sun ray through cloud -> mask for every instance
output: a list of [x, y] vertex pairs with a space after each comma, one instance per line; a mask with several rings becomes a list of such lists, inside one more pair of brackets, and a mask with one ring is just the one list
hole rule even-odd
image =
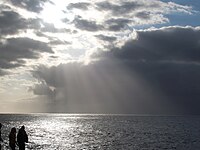
[[[171, 105], [180, 107], [176, 110], [182, 110], [190, 111], [197, 103], [199, 86], [194, 83], [200, 83], [196, 77], [199, 75], [198, 69], [199, 59], [199, 25], [197, 21], [199, 17], [199, 10], [195, 1], [186, 2], [157, 0], [153, 1], [144, 0], [140, 1], [132, 0], [120, 0], [110, 1], [98, 0], [64, 1], [60, 0], [56, 1], [52, 0], [31, 1], [27, 0], [2, 0], [0, 4], [0, 74], [1, 79], [0, 96], [7, 105], [15, 101], [17, 107], [17, 103], [30, 103], [26, 105], [33, 103], [36, 106], [42, 103], [41, 111], [53, 111], [68, 112], [77, 110], [86, 112], [90, 105], [90, 112], [96, 111], [103, 112], [113, 107], [111, 110], [126, 112], [128, 107], [132, 110], [131, 99], [139, 104], [145, 103], [140, 99], [146, 99], [149, 105], [143, 109], [146, 112], [157, 105]], [[187, 109], [187, 100], [191, 94], [195, 96]], [[170, 87], [169, 81], [175, 83], [174, 88]], [[183, 67], [187, 68], [188, 73], [184, 72]], [[148, 102], [149, 97], [156, 97]], [[13, 91], [11, 95], [9, 88]], [[171, 110], [171, 106], [166, 108]]]

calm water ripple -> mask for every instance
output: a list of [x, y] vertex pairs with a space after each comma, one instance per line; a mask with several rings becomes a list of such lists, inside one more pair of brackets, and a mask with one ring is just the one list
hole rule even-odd
[[21, 125], [25, 125], [29, 138], [30, 143], [26, 144], [27, 149], [47, 150], [64, 150], [68, 149], [73, 150], [79, 150], [83, 149], [90, 150], [102, 149], [111, 150], [156, 150], [167, 149], [171, 150], [175, 149], [186, 150], [200, 150], [200, 117], [178, 117], [173, 116], [169, 117], [149, 116], [137, 116], [103, 115], [79, 115], [57, 114], [42, 114], [20, 115], [0, 114], [0, 122], [3, 123], [2, 134], [4, 141], [3, 148], [8, 150], [8, 135], [12, 127], [17, 127], [18, 130]]

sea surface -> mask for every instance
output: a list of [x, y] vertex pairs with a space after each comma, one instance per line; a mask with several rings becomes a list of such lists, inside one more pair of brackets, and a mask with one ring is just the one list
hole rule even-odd
[[29, 143], [26, 144], [26, 149], [49, 150], [95, 150], [99, 149], [104, 150], [172, 150], [200, 150], [200, 116], [146, 116], [124, 115], [84, 115], [62, 114], [29, 114], [25, 115], [19, 114], [0, 114], [0, 121], [3, 125], [2, 132], [2, 137], [5, 141], [2, 144], [3, 149], [9, 149], [8, 144], [8, 135], [12, 127], [16, 127], [18, 129], [24, 124], [29, 137]]

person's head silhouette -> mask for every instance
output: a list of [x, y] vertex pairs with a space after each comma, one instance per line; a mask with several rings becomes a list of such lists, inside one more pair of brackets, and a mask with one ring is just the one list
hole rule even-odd
[[20, 128], [23, 130], [25, 130], [25, 126], [24, 125]]
[[11, 133], [16, 133], [16, 128], [14, 126], [11, 130]]

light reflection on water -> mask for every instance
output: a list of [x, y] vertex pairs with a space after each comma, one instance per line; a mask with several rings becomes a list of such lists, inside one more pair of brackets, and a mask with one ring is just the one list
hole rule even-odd
[[79, 117], [70, 117], [72, 116], [67, 117], [67, 116], [54, 115], [52, 116], [47, 116], [44, 118], [38, 119], [31, 123], [33, 124], [28, 128], [31, 128], [30, 133], [32, 137], [31, 141], [33, 141], [32, 144], [32, 146], [37, 146], [35, 147], [43, 149], [46, 148], [54, 148], [65, 149], [65, 147], [68, 147], [73, 144], [73, 136], [74, 132], [78, 126], [77, 126], [76, 122]]
[[111, 150], [122, 149], [183, 149], [200, 149], [200, 117], [164, 117], [142, 116], [134, 116], [90, 115], [76, 115], [54, 114], [33, 114], [31, 115], [0, 115], [0, 122], [3, 122], [2, 135], [6, 142], [5, 147], [8, 145], [8, 135], [10, 130], [14, 125], [18, 130], [21, 125], [25, 125], [27, 133], [28, 133], [30, 142], [26, 145], [27, 149], [46, 149], [51, 150], [55, 149], [62, 150], [71, 149], [69, 150], [84, 149], [107, 149]]

